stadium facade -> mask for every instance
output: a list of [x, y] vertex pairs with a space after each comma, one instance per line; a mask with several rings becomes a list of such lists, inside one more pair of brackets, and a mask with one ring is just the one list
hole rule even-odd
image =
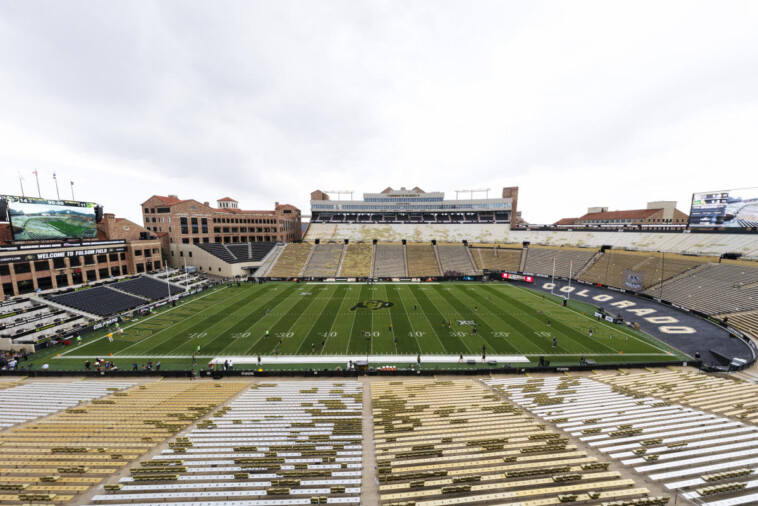
[[317, 190], [311, 193], [311, 223], [509, 223], [513, 226], [517, 225], [518, 186], [503, 188], [501, 198], [473, 199], [475, 191], [467, 190], [472, 199], [445, 199], [444, 192], [426, 192], [417, 187], [411, 189], [401, 188], [397, 190], [389, 187], [379, 193], [363, 193], [363, 200], [332, 200], [327, 192]]
[[284, 242], [298, 241], [301, 236], [301, 214], [299, 209], [292, 205], [275, 203], [274, 210], [243, 210], [238, 208], [238, 202], [228, 196], [218, 200], [216, 208], [211, 207], [209, 202], [202, 202], [192, 199], [180, 199], [175, 195], [164, 196], [154, 195], [142, 203], [142, 210], [144, 225], [148, 230], [165, 239], [165, 244], [237, 243], [279, 241]]
[[10, 224], [0, 224], [0, 294], [3, 298], [41, 291], [57, 290], [126, 275], [144, 273], [159, 269], [163, 264], [160, 240], [139, 224], [123, 218], [117, 218], [112, 214], [105, 214], [97, 224], [97, 238], [92, 240], [75, 240], [21, 242], [13, 241]]

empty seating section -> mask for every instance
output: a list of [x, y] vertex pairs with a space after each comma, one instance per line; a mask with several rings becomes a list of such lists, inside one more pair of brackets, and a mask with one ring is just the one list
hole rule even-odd
[[105, 494], [92, 497], [93, 504], [200, 504], [270, 505], [283, 504], [360, 504], [362, 464], [362, 390], [359, 382], [294, 381], [277, 383], [258, 383], [186, 435], [173, 441], [168, 449], [132, 469], [130, 477], [123, 478]]
[[347, 245], [339, 274], [342, 277], [368, 277], [371, 275], [372, 253], [373, 248], [371, 244], [363, 243], [351, 243]]
[[750, 312], [737, 313], [728, 315], [728, 323], [732, 326], [740, 330], [749, 334], [758, 340], [758, 311], [748, 311]]
[[522, 254], [522, 249], [512, 249], [496, 247], [484, 247], [480, 245], [471, 247], [470, 250], [478, 269], [518, 271]]
[[267, 274], [268, 277], [299, 277], [311, 252], [313, 245], [306, 243], [288, 243], [274, 265]]
[[[227, 263], [234, 264], [244, 262], [259, 262], [276, 246], [276, 242], [268, 241], [263, 242], [253, 242], [229, 244], [197, 244], [203, 249], [209, 253], [215, 255], [214, 251], [219, 251], [222, 255], [224, 254], [218, 246], [223, 246], [226, 251], [230, 255], [218, 256]], [[216, 248], [206, 248], [207, 245]], [[231, 260], [228, 258], [231, 254]]]
[[319, 244], [314, 247], [313, 253], [306, 267], [303, 275], [307, 277], [332, 277], [336, 276], [342, 254], [344, 248], [344, 244], [337, 244], [331, 243], [329, 244]]
[[678, 255], [667, 255], [659, 253], [629, 252], [625, 251], [607, 250], [588, 270], [577, 278], [594, 283], [600, 283], [625, 288], [623, 275], [625, 269], [641, 274], [642, 283], [644, 288], [654, 287], [663, 281], [707, 262], [711, 258], [705, 257], [686, 257]]
[[440, 243], [460, 243], [466, 240], [479, 243], [499, 243], [512, 242], [507, 239], [509, 224], [483, 223], [451, 223], [423, 224], [405, 223], [401, 224], [369, 223], [311, 223], [306, 232], [304, 240], [311, 241], [318, 239], [322, 242], [343, 242], [346, 238], [351, 242], [371, 242], [375, 240], [382, 242], [400, 242], [404, 240], [411, 242], [430, 242], [435, 239]]
[[409, 276], [441, 276], [436, 254], [432, 245], [416, 244], [407, 244], [406, 249], [408, 273]]
[[170, 289], [171, 295], [184, 292], [183, 289], [170, 283], [162, 282], [147, 276], [143, 276], [138, 278], [120, 282], [109, 285], [108, 288], [116, 289], [123, 292], [127, 292], [131, 294], [151, 300], [161, 299], [167, 297]]
[[653, 395], [663, 400], [680, 403], [716, 414], [737, 418], [758, 425], [758, 387], [755, 383], [739, 381], [736, 377], [723, 378], [706, 374], [695, 370], [673, 368], [669, 369], [656, 370], [652, 373], [636, 371], [622, 376], [602, 375], [595, 378], [618, 388], [644, 395]]
[[[712, 413], [683, 406], [673, 401], [650, 396], [631, 385], [642, 383], [657, 373], [638, 375], [634, 379], [620, 372], [618, 376], [596, 376], [592, 379], [576, 377], [551, 377], [540, 379], [519, 378], [502, 380], [487, 380], [486, 383], [508, 393], [512, 400], [574, 437], [652, 480], [661, 484], [673, 493], [679, 491], [685, 498], [697, 503], [720, 504], [748, 504], [758, 488], [758, 480], [746, 481], [746, 477], [753, 474], [758, 461], [758, 427]], [[676, 384], [661, 381], [656, 389], [676, 388]], [[659, 373], [663, 378], [677, 373]], [[720, 502], [707, 502], [717, 496]]]
[[197, 244], [196, 246], [227, 263], [236, 263], [240, 260], [229, 250], [225, 244], [219, 243], [205, 243], [203, 244]]
[[480, 383], [472, 380], [452, 381], [407, 380], [372, 383], [372, 401], [378, 477], [382, 504], [402, 503], [429, 506], [483, 504], [557, 504], [564, 502], [637, 498], [649, 493], [648, 489], [636, 486], [634, 480], [623, 478], [619, 472], [608, 470], [608, 465], [568, 444], [568, 440], [536, 420]]
[[719, 256], [725, 253], [740, 253], [746, 259], [758, 259], [758, 234], [725, 234], [691, 233], [622, 232], [612, 231], [604, 232], [564, 231], [510, 230], [507, 240], [499, 242], [520, 243], [527, 241], [533, 245], [586, 247], [599, 249], [602, 245], [608, 245], [616, 249], [620, 249], [700, 255]]
[[[40, 420], [6, 430], [0, 434], [3, 457], [0, 463], [0, 502], [53, 503], [68, 503], [75, 498], [198, 419], [239, 391], [245, 385], [238, 382], [222, 383], [159, 381], [115, 392], [110, 396], [94, 400], [87, 404], [74, 407]], [[83, 382], [78, 382], [82, 389], [87, 388]]]
[[406, 275], [406, 269], [403, 251], [403, 245], [399, 244], [378, 244], [375, 249], [374, 268], [374, 277], [401, 277]]
[[[740, 312], [758, 309], [758, 267], [754, 267], [743, 264], [708, 264], [688, 272], [683, 275], [668, 282], [663, 283], [662, 291], [664, 299], [688, 308], [695, 309], [710, 314]], [[646, 292], [655, 296], [660, 296], [661, 289], [654, 289]]]
[[34, 382], [8, 388], [0, 391], [0, 430], [22, 423], [37, 419], [70, 407], [110, 394], [115, 390], [120, 390], [133, 386], [133, 384], [120, 382], [96, 381], [63, 383], [47, 381], [43, 382]]
[[106, 316], [137, 307], [146, 303], [147, 301], [143, 299], [101, 286], [73, 292], [66, 293], [59, 295], [54, 295], [47, 297], [53, 302], [86, 312], [102, 316]]
[[466, 240], [470, 243], [480, 243], [521, 244], [526, 241], [534, 245], [561, 247], [567, 246], [598, 249], [605, 244], [615, 249], [700, 255], [719, 256], [725, 253], [738, 253], [747, 259], [758, 259], [758, 234], [725, 234], [638, 232], [591, 232], [578, 230], [570, 231], [513, 230], [506, 224], [479, 223], [395, 224], [371, 223], [311, 223], [304, 238], [309, 241], [315, 240], [340, 242], [344, 240], [370, 242], [375, 239], [386, 242], [399, 242], [405, 239], [410, 242], [429, 242], [433, 240], [450, 243]]
[[445, 245], [437, 245], [437, 250], [443, 273], [454, 272], [469, 275], [476, 275], [476, 268], [472, 263], [469, 253], [464, 245]]
[[596, 254], [598, 250], [586, 250], [530, 247], [526, 249], [526, 264], [524, 270], [530, 273], [552, 275], [553, 271], [553, 265], [555, 265], [555, 275], [563, 277], [573, 276], [587, 264]]

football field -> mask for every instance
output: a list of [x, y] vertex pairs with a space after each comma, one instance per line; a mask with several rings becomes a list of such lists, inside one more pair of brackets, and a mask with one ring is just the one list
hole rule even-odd
[[112, 356], [122, 370], [137, 361], [160, 360], [167, 365], [186, 366], [194, 355], [204, 361], [219, 357], [277, 357], [283, 367], [289, 357], [295, 357], [299, 368], [329, 362], [323, 358], [349, 355], [396, 356], [428, 356], [481, 356], [484, 347], [488, 356], [501, 355], [526, 357], [533, 366], [543, 357], [553, 365], [578, 364], [581, 355], [598, 363], [619, 363], [687, 360], [686, 356], [660, 341], [625, 326], [596, 320], [592, 315], [593, 307], [574, 301], [564, 308], [557, 299], [520, 287], [501, 283], [483, 284], [476, 283], [404, 284], [268, 283], [260, 285], [225, 286], [187, 298], [177, 305], [120, 324], [121, 332], [113, 332], [112, 342], [103, 334], [86, 338], [82, 346], [69, 346], [57, 357], [63, 361]]

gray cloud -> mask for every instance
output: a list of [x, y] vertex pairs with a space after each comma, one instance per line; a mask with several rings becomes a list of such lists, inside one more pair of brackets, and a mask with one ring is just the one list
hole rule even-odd
[[644, 207], [646, 200], [675, 199], [685, 211], [692, 191], [758, 184], [754, 172], [758, 126], [758, 14], [752, 2], [526, 2], [177, 2], [30, 1], [0, 3], [0, 161], [4, 192], [17, 192], [16, 173], [40, 169], [45, 194], [53, 194], [51, 172], [77, 180], [77, 198], [103, 202], [107, 210], [136, 220], [140, 203], [153, 193], [175, 193], [203, 201], [230, 194], [248, 208], [270, 208], [274, 201], [294, 203], [307, 211], [309, 192], [316, 188], [376, 191], [388, 186], [415, 186], [452, 193], [454, 189], [489, 186], [496, 195], [502, 186], [521, 185], [524, 216], [533, 222], [550, 222], [597, 204], [620, 208]]

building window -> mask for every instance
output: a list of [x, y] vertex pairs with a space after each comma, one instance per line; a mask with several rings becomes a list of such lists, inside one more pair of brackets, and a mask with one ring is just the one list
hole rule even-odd
[[21, 263], [17, 263], [13, 264], [15, 274], [22, 274], [31, 272], [30, 264], [28, 262], [25, 262]]

